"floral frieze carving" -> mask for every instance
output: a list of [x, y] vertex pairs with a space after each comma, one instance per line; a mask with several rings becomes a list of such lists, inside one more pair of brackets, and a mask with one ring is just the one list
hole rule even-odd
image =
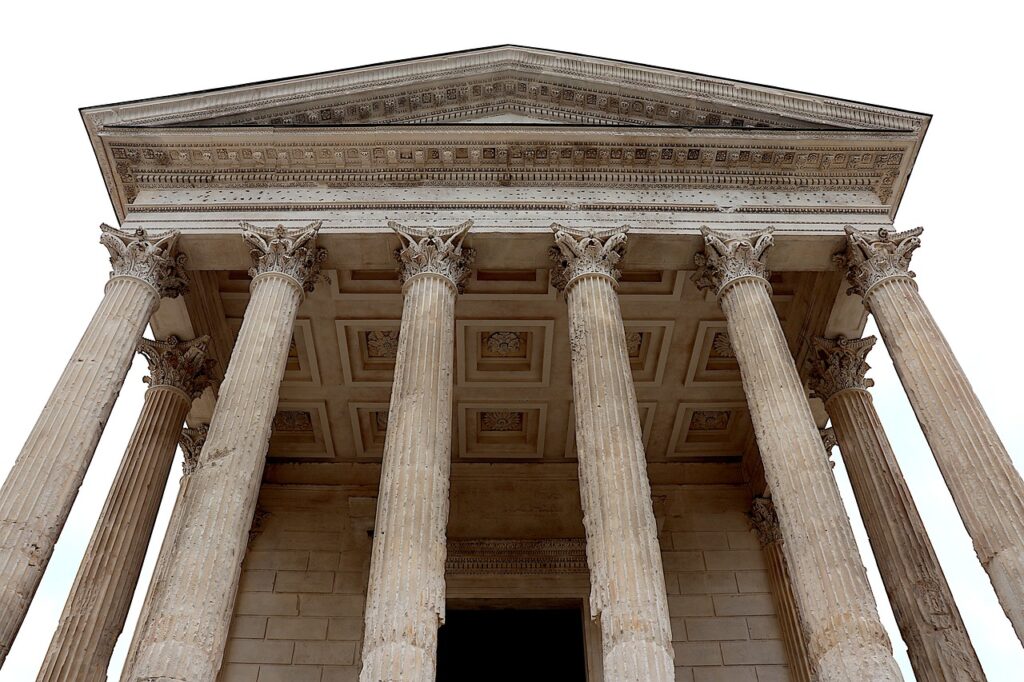
[[144, 281], [158, 291], [161, 297], [173, 298], [185, 293], [189, 287], [184, 268], [187, 258], [185, 254], [175, 252], [179, 232], [174, 230], [157, 236], [149, 236], [142, 228], [129, 233], [102, 223], [100, 242], [109, 252], [112, 269], [110, 277], [131, 277]]
[[365, 332], [365, 337], [368, 357], [373, 358], [388, 358], [393, 359], [397, 357], [399, 330], [372, 330]]

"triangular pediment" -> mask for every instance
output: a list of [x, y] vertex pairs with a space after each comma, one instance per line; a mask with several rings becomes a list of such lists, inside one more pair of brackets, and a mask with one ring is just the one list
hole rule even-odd
[[926, 125], [928, 117], [920, 114], [686, 72], [567, 53], [516, 46], [498, 46], [137, 102], [86, 109], [82, 112], [104, 126], [159, 127], [336, 127], [340, 126], [452, 124], [649, 126], [757, 129], [854, 129], [917, 130]]

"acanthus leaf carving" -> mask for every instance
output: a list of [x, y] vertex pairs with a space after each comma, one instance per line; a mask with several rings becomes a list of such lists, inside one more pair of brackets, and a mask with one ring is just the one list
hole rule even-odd
[[701, 231], [705, 247], [703, 251], [696, 254], [694, 258], [697, 270], [692, 279], [700, 289], [711, 289], [718, 295], [722, 294], [731, 283], [743, 279], [755, 278], [763, 280], [766, 286], [770, 274], [764, 261], [765, 254], [773, 244], [772, 228], [767, 228], [743, 235], [732, 235], [712, 230], [706, 226], [702, 226]]
[[209, 424], [203, 424], [195, 428], [189, 427], [183, 428], [179, 438], [179, 442], [183, 455], [182, 467], [184, 476], [189, 476], [196, 471], [198, 467], [199, 457], [208, 435], [209, 429]]
[[290, 231], [281, 224], [270, 230], [263, 229], [245, 222], [241, 223], [243, 239], [251, 246], [250, 254], [254, 263], [247, 273], [252, 277], [269, 273], [279, 273], [289, 277], [297, 282], [305, 292], [312, 292], [321, 275], [320, 271], [321, 265], [326, 258], [326, 250], [315, 245], [316, 238], [321, 226], [321, 221], [316, 221], [303, 228]]
[[574, 230], [555, 223], [550, 226], [554, 234], [555, 245], [550, 248], [549, 255], [554, 265], [551, 277], [552, 284], [561, 291], [566, 291], [574, 280], [584, 275], [595, 274], [606, 276], [617, 283], [621, 274], [617, 266], [625, 254], [629, 226], [625, 225], [615, 228], [603, 230]]
[[752, 524], [762, 546], [766, 546], [783, 540], [777, 515], [772, 499], [767, 497], [758, 497], [753, 500], [750, 513]]
[[182, 341], [171, 335], [164, 342], [142, 338], [136, 349], [147, 359], [150, 374], [142, 380], [151, 387], [169, 386], [180, 390], [192, 399], [198, 398], [213, 383], [212, 372], [215, 361], [208, 357], [209, 336], [202, 336], [189, 341]]
[[401, 280], [403, 284], [419, 274], [435, 274], [447, 278], [461, 294], [470, 275], [472, 262], [475, 256], [474, 249], [462, 246], [466, 236], [473, 224], [471, 219], [451, 228], [436, 229], [432, 227], [422, 228], [409, 227], [393, 221], [388, 222], [389, 227], [398, 235], [402, 242], [402, 247], [395, 251], [395, 257], [401, 267]]
[[812, 349], [809, 383], [812, 397], [816, 397], [826, 402], [841, 391], [855, 389], [865, 390], [874, 385], [874, 381], [865, 377], [870, 367], [865, 360], [866, 356], [878, 339], [873, 336], [857, 339], [850, 339], [840, 335], [832, 339], [819, 337], [812, 339]]
[[187, 255], [176, 252], [176, 244], [180, 232], [170, 231], [157, 236], [148, 234], [142, 228], [130, 233], [105, 224], [100, 225], [101, 234], [100, 242], [109, 252], [112, 269], [110, 277], [131, 277], [143, 281], [158, 291], [161, 297], [173, 298], [185, 293], [188, 288], [188, 281], [184, 271]]
[[915, 275], [909, 268], [912, 254], [921, 244], [920, 236], [923, 232], [923, 226], [897, 233], [881, 227], [876, 234], [860, 231], [850, 226], [846, 226], [847, 246], [845, 250], [835, 255], [833, 259], [840, 268], [845, 269], [847, 278], [851, 285], [847, 293], [855, 293], [865, 298], [874, 287], [883, 281], [894, 278], [914, 279]]

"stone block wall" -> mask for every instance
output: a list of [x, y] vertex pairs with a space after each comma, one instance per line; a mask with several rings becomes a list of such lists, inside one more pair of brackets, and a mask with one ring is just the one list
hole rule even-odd
[[[353, 682], [358, 679], [363, 610], [375, 503], [374, 492], [337, 486], [267, 486], [262, 489], [252, 540], [244, 563], [234, 617], [219, 682]], [[790, 678], [763, 555], [748, 520], [749, 492], [742, 486], [654, 486], [675, 651], [676, 679], [682, 682], [788, 682]], [[512, 481], [476, 479], [470, 482], [453, 481], [450, 533], [453, 537], [567, 537], [583, 535], [575, 481]], [[586, 600], [585, 575], [551, 577], [551, 584], [579, 585], [580, 600]], [[487, 585], [487, 576], [453, 577], [453, 585]], [[494, 585], [515, 585], [516, 581], [506, 576], [495, 576]]]
[[763, 554], [746, 512], [749, 508], [749, 494], [745, 488], [736, 486], [693, 486], [684, 488], [655, 488], [663, 561], [665, 572], [675, 653], [676, 677], [677, 682], [789, 682], [790, 677]]

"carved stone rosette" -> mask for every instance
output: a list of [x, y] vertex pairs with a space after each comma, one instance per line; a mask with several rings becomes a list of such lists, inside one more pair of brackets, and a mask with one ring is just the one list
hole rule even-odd
[[864, 358], [875, 342], [874, 337], [852, 340], [839, 337], [835, 339], [814, 339], [810, 385], [815, 395], [823, 400], [830, 419], [885, 587], [917, 678], [923, 680], [959, 680], [979, 682], [985, 678], [915, 504], [867, 390], [872, 382], [864, 377], [868, 367]]
[[321, 225], [321, 221], [316, 221], [303, 228], [295, 230], [287, 230], [282, 224], [270, 230], [260, 228], [245, 222], [241, 223], [243, 238], [251, 247], [250, 254], [254, 265], [247, 272], [252, 279], [271, 273], [278, 273], [291, 278], [307, 293], [312, 292], [320, 277], [320, 267], [326, 256], [326, 249], [315, 247], [315, 241]]
[[924, 229], [920, 227], [896, 233], [881, 227], [876, 234], [859, 231], [850, 226], [846, 226], [847, 242], [846, 250], [836, 255], [834, 259], [838, 265], [846, 270], [848, 279], [852, 286], [849, 291], [860, 295], [866, 299], [870, 291], [878, 284], [887, 279], [894, 278], [904, 278], [910, 280], [916, 275], [908, 269], [913, 252], [921, 245], [920, 236]]
[[617, 265], [625, 249], [626, 229], [601, 232], [571, 232], [555, 225], [557, 275], [567, 300], [581, 500], [587, 541], [586, 549], [591, 581], [591, 614], [601, 622], [604, 682], [667, 682], [674, 679], [672, 639], [662, 560], [622, 316], [616, 291]]
[[147, 358], [150, 374], [142, 380], [151, 387], [166, 386], [180, 390], [191, 399], [198, 398], [212, 382], [211, 374], [215, 361], [207, 356], [210, 337], [204, 336], [188, 341], [181, 341], [174, 335], [163, 341], [150, 340], [143, 338], [138, 345], [138, 352]]
[[782, 548], [783, 539], [774, 505], [770, 497], [755, 497], [751, 506], [750, 516], [753, 528], [762, 546], [766, 561], [771, 589], [775, 603], [784, 646], [794, 682], [810, 682], [811, 676], [804, 633], [801, 628], [799, 614]]
[[695, 255], [695, 263], [697, 270], [692, 279], [700, 289], [711, 289], [719, 297], [734, 282], [745, 279], [757, 279], [767, 286], [770, 273], [762, 259], [769, 248], [773, 245], [772, 227], [743, 235], [732, 235], [712, 230], [706, 226], [702, 226], [701, 231], [705, 245], [705, 250]]
[[109, 251], [112, 269], [110, 277], [130, 277], [143, 281], [155, 289], [161, 297], [173, 298], [185, 293], [189, 285], [183, 268], [187, 260], [186, 254], [176, 253], [176, 243], [180, 233], [173, 231], [150, 237], [142, 228], [130, 233], [102, 223], [100, 243]]
[[873, 380], [864, 377], [870, 367], [865, 360], [866, 355], [873, 347], [877, 339], [873, 336], [852, 340], [840, 335], [833, 339], [819, 337], [812, 339], [812, 357], [809, 384], [813, 396], [827, 403], [832, 396], [841, 391], [854, 389], [865, 390], [874, 385]]
[[402, 247], [396, 250], [394, 255], [400, 266], [403, 286], [418, 275], [427, 274], [440, 275], [446, 279], [461, 293], [471, 273], [471, 266], [475, 256], [474, 250], [463, 246], [463, 242], [473, 224], [473, 221], [466, 221], [452, 228], [437, 229], [432, 227], [422, 228], [410, 227], [391, 221], [387, 224], [399, 237], [402, 242]]
[[200, 455], [202, 448], [205, 444], [209, 429], [209, 424], [203, 424], [195, 428], [187, 427], [182, 429], [178, 442], [183, 454], [182, 470], [183, 476], [189, 476], [197, 469]]
[[39, 682], [104, 682], [112, 651], [123, 626], [140, 573], [184, 420], [193, 398], [198, 397], [210, 382], [209, 372], [213, 362], [206, 357], [207, 337], [183, 342], [172, 336], [166, 341], [141, 340], [138, 347], [149, 362], [150, 374], [142, 410], [79, 570], [38, 678]]
[[613, 285], [617, 285], [621, 273], [617, 266], [625, 254], [627, 237], [629, 226], [625, 225], [607, 230], [573, 230], [555, 223], [550, 226], [554, 234], [555, 244], [550, 250], [549, 255], [554, 265], [551, 278], [552, 284], [561, 291], [566, 291], [579, 278], [586, 275], [600, 275], [609, 278]]

